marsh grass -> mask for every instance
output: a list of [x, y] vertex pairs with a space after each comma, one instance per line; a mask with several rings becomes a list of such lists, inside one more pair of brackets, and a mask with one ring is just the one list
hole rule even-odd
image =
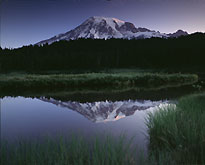
[[160, 109], [154, 113], [150, 113], [147, 120], [148, 132], [150, 140], [149, 149], [150, 153], [158, 157], [163, 153], [168, 153], [174, 161], [175, 160], [178, 164], [205, 164], [205, 94], [197, 94], [199, 95], [194, 95], [181, 98], [175, 107], [173, 106], [169, 106], [165, 108]]
[[55, 139], [47, 138], [43, 140], [34, 140], [30, 141], [22, 140], [18, 141], [18, 143], [10, 144], [6, 142], [2, 142], [1, 155], [1, 164], [30, 165], [68, 165], [70, 164], [75, 165], [80, 165], [89, 164], [93, 165], [102, 164], [133, 164], [135, 160], [135, 150], [131, 148], [131, 142], [126, 142], [124, 137], [122, 136], [118, 139], [114, 139], [110, 136], [108, 136], [102, 141], [97, 137], [91, 141], [89, 141], [82, 137], [76, 136], [72, 136], [72, 138], [68, 139], [61, 137]]
[[133, 139], [127, 139], [126, 136], [122, 136], [115, 138], [108, 134], [105, 138], [99, 137], [94, 137], [90, 140], [89, 140], [81, 136], [74, 135], [70, 138], [58, 137], [54, 139], [54, 138], [47, 137], [41, 140], [37, 139], [29, 140], [19, 140], [14, 143], [10, 143], [6, 141], [1, 141], [0, 161], [2, 165], [46, 165], [109, 165], [151, 165], [149, 164], [158, 165], [174, 165], [175, 163], [168, 154], [161, 154], [157, 161], [154, 156], [147, 157], [145, 153], [142, 151], [137, 150], [137, 146], [133, 144]]
[[25, 91], [56, 91], [63, 90], [61, 91], [69, 90], [73, 91], [74, 90], [111, 90], [109, 89], [116, 90], [120, 90], [128, 88], [137, 88], [138, 90], [142, 89], [157, 89], [171, 87], [175, 87], [185, 85], [193, 84], [198, 81], [198, 76], [193, 74], [171, 74], [149, 73], [145, 73], [137, 72], [139, 73], [131, 72], [133, 73], [127, 72], [121, 73], [97, 73], [75, 74], [53, 74], [49, 75], [21, 74], [16, 74], [0, 75], [0, 91], [2, 92], [9, 91], [16, 92], [24, 90]]

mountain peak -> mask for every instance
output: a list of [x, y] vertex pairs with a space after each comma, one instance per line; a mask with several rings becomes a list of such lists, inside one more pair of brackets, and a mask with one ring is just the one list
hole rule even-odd
[[180, 30], [175, 33], [171, 34], [167, 34], [149, 30], [149, 29], [141, 27], [137, 28], [135, 26], [133, 23], [123, 21], [116, 18], [107, 17], [95, 16], [94, 16], [89, 18], [80, 25], [74, 29], [67, 32], [66, 33], [57, 35], [49, 39], [37, 43], [37, 45], [42, 45], [47, 43], [50, 44], [57, 41], [64, 40], [75, 40], [81, 38], [103, 39], [117, 38], [130, 39], [140, 39], [156, 37], [160, 38], [177, 37], [182, 36], [180, 35], [185, 35], [189, 34], [185, 32], [181, 30]]
[[97, 22], [106, 21], [107, 23], [112, 22], [114, 22], [118, 24], [122, 24], [121, 25], [125, 23], [125, 21], [120, 20], [116, 18], [108, 17], [96, 16], [92, 16], [94, 17], [90, 17], [88, 20], [88, 21], [93, 20]]
[[[81, 26], [83, 25], [88, 27], [84, 27], [92, 30], [90, 32], [92, 33], [93, 30], [98, 33], [101, 33], [102, 32], [108, 35], [108, 39], [109, 37], [110, 39], [109, 35], [112, 33], [113, 33], [117, 34], [118, 30], [121, 26], [125, 24], [125, 22], [116, 18], [106, 17], [96, 16], [92, 16], [94, 17], [91, 17], [84, 22]], [[98, 38], [96, 34], [94, 37], [94, 38]], [[99, 38], [101, 38], [100, 35]], [[107, 37], [102, 37], [105, 38]], [[118, 35], [120, 35], [119, 33]]]

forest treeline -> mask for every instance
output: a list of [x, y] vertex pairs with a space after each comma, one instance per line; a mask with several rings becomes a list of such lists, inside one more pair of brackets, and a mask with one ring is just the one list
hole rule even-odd
[[156, 38], [136, 40], [115, 39], [103, 40], [81, 39], [70, 41], [62, 41], [56, 42], [50, 45], [47, 44], [42, 46], [34, 45], [25, 46], [15, 49], [4, 49], [0, 48], [0, 72], [14, 72], [23, 71], [28, 72], [49, 71], [56, 70], [61, 71], [70, 70], [97, 69], [120, 68], [131, 68], [154, 69], [171, 69], [179, 71], [185, 69], [205, 71], [205, 34], [201, 33], [196, 33], [191, 35], [177, 38], [172, 38], [166, 39]]

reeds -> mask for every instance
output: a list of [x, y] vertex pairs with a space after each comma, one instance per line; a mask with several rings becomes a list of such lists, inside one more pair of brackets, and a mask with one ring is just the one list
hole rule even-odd
[[170, 106], [160, 109], [154, 113], [150, 113], [147, 122], [149, 136], [150, 142], [149, 146], [150, 154], [154, 153], [155, 156], [158, 157], [163, 153], [168, 153], [172, 158], [174, 160], [179, 164], [205, 164], [205, 94], [200, 94], [198, 95], [194, 95], [181, 98], [175, 108], [174, 106]]
[[117, 140], [110, 136], [106, 136], [104, 140], [103, 140], [98, 137], [93, 138], [92, 140], [88, 140], [82, 137], [73, 135], [70, 139], [66, 138], [60, 137], [54, 139], [48, 137], [42, 140], [19, 140], [18, 142], [11, 144], [4, 141], [2, 142], [1, 155], [1, 164], [8, 165], [62, 165], [99, 165], [115, 165], [134, 164], [136, 153], [135, 149], [131, 147], [131, 141], [126, 141], [125, 137], [121, 136]]

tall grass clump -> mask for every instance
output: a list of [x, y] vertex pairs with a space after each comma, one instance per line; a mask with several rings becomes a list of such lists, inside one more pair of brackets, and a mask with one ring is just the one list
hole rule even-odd
[[3, 141], [1, 143], [1, 164], [8, 165], [70, 165], [117, 165], [115, 164], [122, 165], [126, 164], [127, 165], [134, 164], [136, 160], [135, 157], [136, 152], [134, 148], [131, 147], [131, 141], [126, 141], [125, 137], [122, 136], [117, 139], [112, 138], [111, 136], [107, 136], [104, 140], [100, 140], [100, 138], [94, 138], [91, 142], [82, 137], [76, 136], [71, 137], [73, 138], [68, 139], [60, 137], [55, 139], [47, 138], [39, 140], [19, 140], [18, 143], [10, 143]]
[[149, 113], [147, 120], [148, 132], [150, 140], [149, 147], [149, 151], [150, 155], [154, 155], [155, 157], [159, 158], [161, 154], [169, 154], [174, 161], [178, 164], [205, 164], [205, 94], [200, 94], [196, 95], [193, 95], [181, 98], [178, 103], [174, 106], [170, 106], [160, 109], [153, 113]]

